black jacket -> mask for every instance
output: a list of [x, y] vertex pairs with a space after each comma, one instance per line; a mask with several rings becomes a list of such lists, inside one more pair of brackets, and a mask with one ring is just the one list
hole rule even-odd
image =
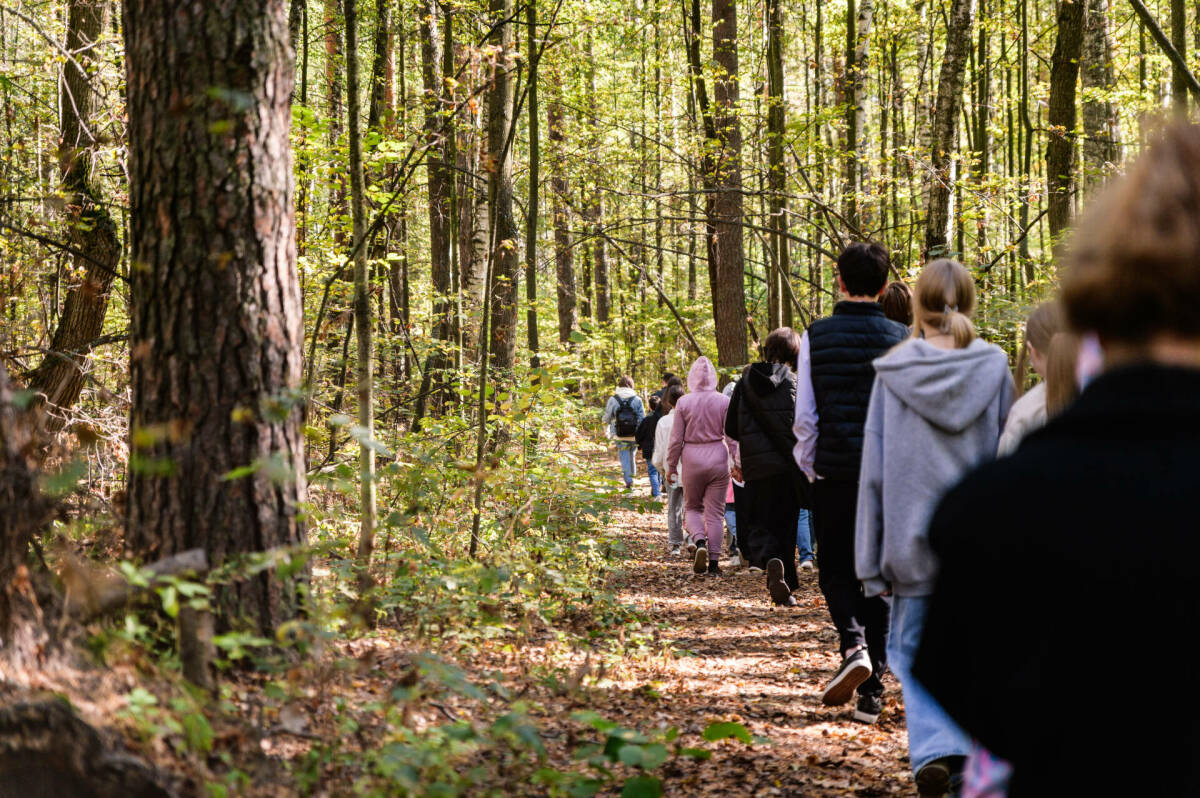
[[863, 428], [875, 375], [872, 361], [903, 341], [909, 333], [904, 326], [886, 318], [878, 303], [841, 301], [836, 304], [832, 316], [813, 322], [808, 331], [811, 378], [817, 407], [818, 431], [814, 468], [818, 475], [827, 479], [858, 481], [863, 440]]
[[1098, 377], [1071, 408], [1025, 440], [1014, 454], [978, 469], [944, 497], [931, 523], [929, 540], [941, 563], [914, 672], [951, 716], [993, 753], [1014, 763], [1011, 798], [1036, 795], [1200, 795], [1200, 715], [1191, 707], [1192, 679], [1188, 640], [1200, 629], [1200, 533], [1196, 504], [1200, 491], [1200, 371], [1136, 365]]
[[662, 417], [661, 411], [657, 409], [643, 418], [636, 429], [635, 438], [636, 442], [643, 454], [645, 460], [649, 461], [653, 455], [655, 442], [655, 433], [658, 422]]
[[[795, 462], [784, 458], [781, 449], [791, 450], [796, 442], [792, 427], [795, 404], [796, 383], [794, 374], [786, 365], [761, 362], [745, 367], [742, 378], [735, 386], [726, 415], [725, 432], [728, 437], [738, 441], [742, 471], [746, 480], [756, 480], [796, 471]], [[745, 391], [753, 391], [760, 401], [765, 413], [774, 419], [781, 446], [760, 425], [745, 396]]]

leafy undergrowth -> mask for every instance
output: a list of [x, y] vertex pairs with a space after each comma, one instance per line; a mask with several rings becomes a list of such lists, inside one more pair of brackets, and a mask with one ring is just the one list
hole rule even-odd
[[686, 564], [666, 556], [658, 504], [614, 492], [615, 465], [601, 445], [571, 430], [543, 432], [535, 458], [490, 465], [477, 559], [469, 558], [469, 504], [477, 475], [468, 467], [447, 465], [438, 442], [462, 431], [446, 428], [407, 444], [408, 460], [392, 459], [381, 477], [380, 556], [371, 597], [359, 596], [353, 558], [354, 529], [346, 512], [354, 487], [345, 469], [334, 468], [313, 478], [311, 585], [306, 618], [285, 625], [273, 641], [234, 631], [217, 637], [222, 672], [215, 701], [185, 685], [173, 650], [171, 618], [182, 604], [204, 600], [209, 586], [180, 582], [159, 590], [161, 608], [89, 629], [95, 667], [38, 673], [23, 690], [56, 692], [71, 701], [88, 721], [118, 729], [134, 751], [186, 780], [185, 792], [203, 795], [593, 795], [652, 796], [670, 794], [887, 795], [910, 790], [900, 709], [893, 698], [879, 727], [848, 724], [846, 711], [821, 707], [816, 694], [835, 666], [832, 635], [812, 579], [798, 611], [771, 610], [760, 582], [742, 572], [715, 578], [692, 576]]

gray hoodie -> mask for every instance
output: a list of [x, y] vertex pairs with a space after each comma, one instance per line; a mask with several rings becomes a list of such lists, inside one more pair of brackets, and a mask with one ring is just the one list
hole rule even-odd
[[977, 339], [964, 349], [942, 350], [920, 339], [910, 339], [874, 362], [876, 374], [866, 421], [856, 520], [855, 560], [857, 573], [868, 595], [876, 595], [890, 588], [898, 596], [925, 596], [931, 593], [939, 564], [927, 541], [928, 523], [943, 494], [976, 466], [993, 458], [1014, 394], [1006, 355], [1000, 348]]

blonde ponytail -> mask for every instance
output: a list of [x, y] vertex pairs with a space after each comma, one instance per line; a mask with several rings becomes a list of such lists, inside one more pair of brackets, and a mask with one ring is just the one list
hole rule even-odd
[[923, 326], [933, 327], [952, 337], [956, 349], [965, 348], [978, 336], [969, 316], [975, 308], [976, 296], [974, 281], [965, 267], [956, 261], [948, 259], [937, 259], [925, 265], [918, 278], [913, 297], [914, 322], [913, 337], [920, 337], [923, 333]]

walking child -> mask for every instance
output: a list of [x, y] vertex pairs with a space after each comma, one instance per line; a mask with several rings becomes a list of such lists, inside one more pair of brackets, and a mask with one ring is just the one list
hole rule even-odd
[[911, 763], [920, 796], [941, 796], [957, 787], [972, 742], [910, 673], [939, 565], [927, 538], [928, 523], [943, 493], [975, 466], [992, 459], [1014, 394], [1005, 351], [978, 339], [969, 317], [976, 303], [975, 281], [965, 267], [953, 260], [940, 259], [925, 265], [914, 288], [914, 336], [874, 362], [876, 376], [866, 420], [856, 520], [855, 569], [868, 597], [892, 596], [887, 660], [903, 689]]
[[[684, 394], [681, 384], [670, 384], [666, 388], [660, 409], [665, 410], [656, 427], [652, 464], [665, 477], [667, 472], [666, 462], [675, 415], [674, 409], [676, 404]], [[679, 473], [675, 473], [674, 479], [666, 479], [663, 489], [667, 497], [667, 511], [668, 545], [671, 556], [679, 556], [684, 540], [684, 523], [683, 514], [684, 492]]]
[[645, 461], [651, 489], [651, 498], [658, 499], [661, 494], [661, 479], [660, 474], [652, 461], [655, 443], [655, 433], [657, 425], [661, 419], [661, 399], [659, 395], [653, 393], [649, 398], [650, 413], [643, 418], [639, 424], [635, 435], [636, 441]]

